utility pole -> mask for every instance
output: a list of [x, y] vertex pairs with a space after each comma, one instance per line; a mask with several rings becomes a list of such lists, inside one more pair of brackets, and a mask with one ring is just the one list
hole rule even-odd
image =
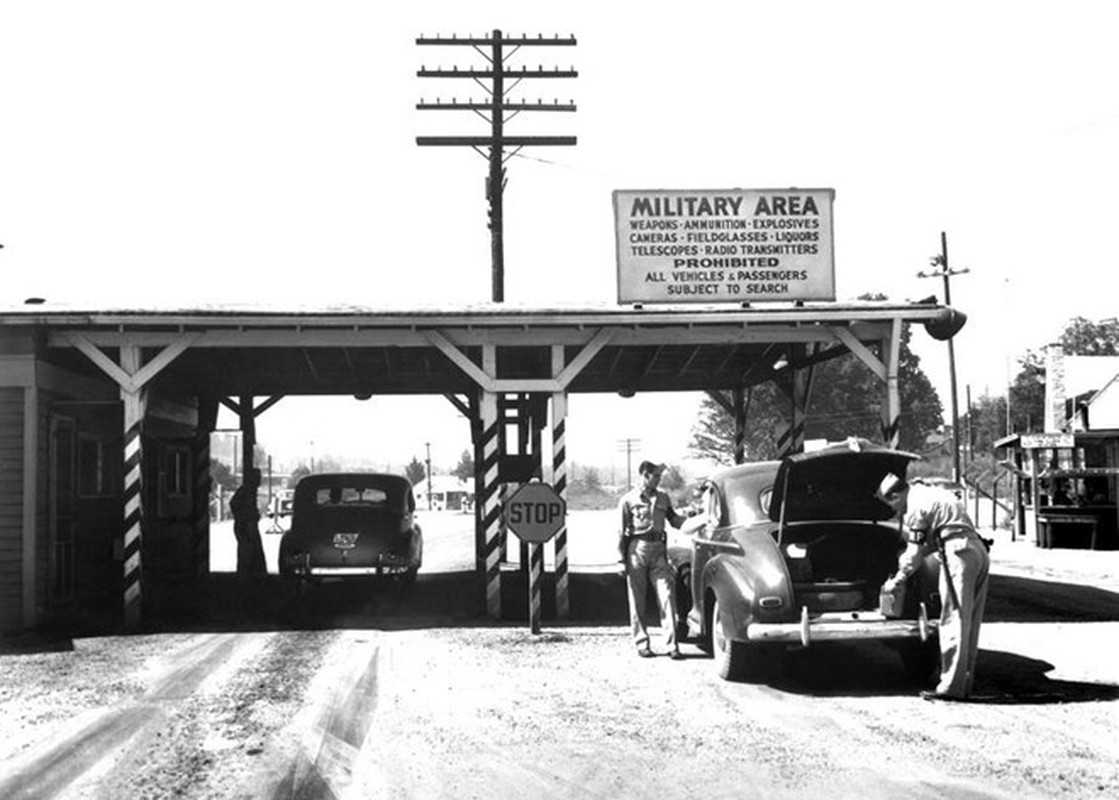
[[[575, 37], [545, 39], [539, 34], [537, 38], [504, 36], [497, 28], [488, 37], [418, 37], [415, 44], [423, 46], [464, 46], [473, 48], [487, 60], [488, 65], [482, 68], [420, 68], [416, 75], [423, 78], [469, 79], [480, 85], [487, 94], [487, 98], [477, 102], [472, 99], [462, 101], [453, 96], [449, 102], [437, 97], [434, 103], [422, 100], [416, 105], [417, 110], [438, 110], [473, 111], [491, 124], [490, 136], [420, 136], [416, 138], [417, 146], [469, 146], [489, 160], [486, 195], [489, 205], [489, 228], [491, 232], [492, 301], [504, 302], [503, 193], [505, 186], [505, 162], [526, 146], [572, 146], [576, 144], [575, 136], [506, 136], [505, 123], [523, 111], [573, 112], [577, 109], [572, 101], [562, 105], [556, 100], [549, 104], [540, 102], [510, 102], [505, 98], [509, 91], [526, 78], [575, 78], [579, 74], [572, 68], [546, 70], [542, 67], [513, 69], [508, 67], [507, 60], [523, 47], [576, 45]], [[506, 156], [505, 147], [516, 148]]]
[[624, 450], [626, 454], [627, 472], [627, 489], [633, 488], [632, 475], [632, 453], [640, 447], [641, 440], [636, 438], [626, 438], [618, 440], [618, 450]]
[[[961, 473], [958, 399], [953, 337], [947, 340], [949, 359], [953, 444], [953, 481], [959, 484]], [[941, 231], [941, 253], [930, 258], [930, 265], [934, 267], [934, 271], [928, 272], [922, 271], [917, 273], [918, 277], [939, 277], [943, 278], [944, 305], [951, 308], [950, 280], [952, 276], [969, 272], [968, 267], [953, 271], [949, 267], [946, 233]]]
[[425, 443], [426, 451], [426, 457], [425, 461], [426, 465], [427, 489], [427, 505], [428, 511], [432, 511], [432, 475], [431, 466], [430, 443]]

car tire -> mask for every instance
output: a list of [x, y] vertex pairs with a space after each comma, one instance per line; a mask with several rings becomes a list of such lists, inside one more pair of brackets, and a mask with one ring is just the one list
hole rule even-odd
[[720, 619], [720, 606], [716, 598], [713, 608], [709, 627], [711, 648], [716, 664], [716, 671], [720, 678], [730, 681], [763, 682], [769, 679], [774, 669], [779, 652], [770, 646], [734, 640], [727, 636]]
[[713, 607], [710, 628], [712, 652], [715, 660], [717, 675], [724, 680], [734, 681], [743, 679], [746, 673], [747, 655], [745, 643], [739, 642], [729, 638], [726, 634], [721, 618], [720, 602], [716, 599]]

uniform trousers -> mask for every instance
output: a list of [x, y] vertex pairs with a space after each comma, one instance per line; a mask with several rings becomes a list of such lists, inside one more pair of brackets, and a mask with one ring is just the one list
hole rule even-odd
[[665, 543], [630, 538], [627, 546], [626, 569], [627, 593], [634, 644], [640, 650], [649, 647], [649, 636], [642, 615], [646, 606], [648, 588], [652, 585], [657, 595], [665, 647], [669, 653], [677, 649], [675, 625], [676, 615], [673, 573], [667, 559]]
[[[937, 693], [959, 698], [967, 697], [971, 692], [978, 649], [978, 638], [988, 590], [989, 556], [985, 546], [975, 533], [944, 539], [944, 561], [940, 574], [940, 592], [942, 607], [939, 630], [939, 641], [941, 656], [940, 680], [936, 688]], [[959, 606], [953, 602], [947, 583], [950, 577]]]

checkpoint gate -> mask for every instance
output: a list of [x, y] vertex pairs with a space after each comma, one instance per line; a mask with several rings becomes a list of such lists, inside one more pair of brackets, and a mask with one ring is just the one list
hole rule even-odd
[[[151, 461], [165, 435], [186, 443], [193, 457], [190, 480], [198, 496], [209, 478], [204, 440], [213, 427], [217, 403], [224, 403], [249, 421], [288, 394], [443, 394], [469, 415], [476, 445], [477, 561], [486, 615], [500, 616], [500, 546], [504, 539], [500, 510], [503, 472], [530, 469], [565, 497], [567, 397], [573, 392], [705, 391], [733, 407], [742, 426], [742, 395], [751, 386], [777, 379], [790, 397], [789, 452], [803, 445], [803, 413], [813, 364], [852, 353], [882, 381], [882, 440], [896, 444], [899, 414], [898, 355], [903, 324], [923, 324], [932, 334], [952, 310], [933, 303], [816, 303], [784, 307], [519, 309], [490, 305], [447, 311], [390, 312], [377, 310], [269, 311], [249, 309], [75, 311], [47, 306], [0, 307], [0, 442], [23, 442], [0, 450], [0, 466], [21, 477], [16, 513], [0, 517], [0, 566], [18, 578], [0, 601], [0, 628], [34, 627], [49, 602], [42, 560], [50, 538], [43, 510], [48, 486], [39, 473], [50, 412], [62, 404], [107, 404], [119, 410], [118, 427], [105, 441], [122, 467], [114, 535], [120, 555], [120, 604], [125, 627], [137, 625], [143, 608], [152, 526], [158, 522], [151, 482], [159, 479]], [[554, 536], [557, 616], [566, 617], [569, 608], [565, 530]], [[204, 504], [182, 518], [181, 531], [207, 526]], [[511, 412], [516, 418], [517, 434], [507, 435]]]

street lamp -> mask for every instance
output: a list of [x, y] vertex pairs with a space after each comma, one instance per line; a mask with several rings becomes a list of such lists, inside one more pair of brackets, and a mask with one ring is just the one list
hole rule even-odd
[[[961, 471], [960, 465], [959, 420], [956, 374], [953, 337], [947, 339], [949, 359], [951, 405], [952, 411], [953, 459], [953, 481], [959, 484]], [[968, 268], [953, 270], [949, 268], [946, 232], [941, 232], [941, 253], [930, 257], [929, 261], [934, 270], [930, 272], [921, 271], [917, 273], [918, 278], [941, 277], [943, 281], [945, 307], [951, 307], [950, 278], [952, 276], [969, 272]]]

